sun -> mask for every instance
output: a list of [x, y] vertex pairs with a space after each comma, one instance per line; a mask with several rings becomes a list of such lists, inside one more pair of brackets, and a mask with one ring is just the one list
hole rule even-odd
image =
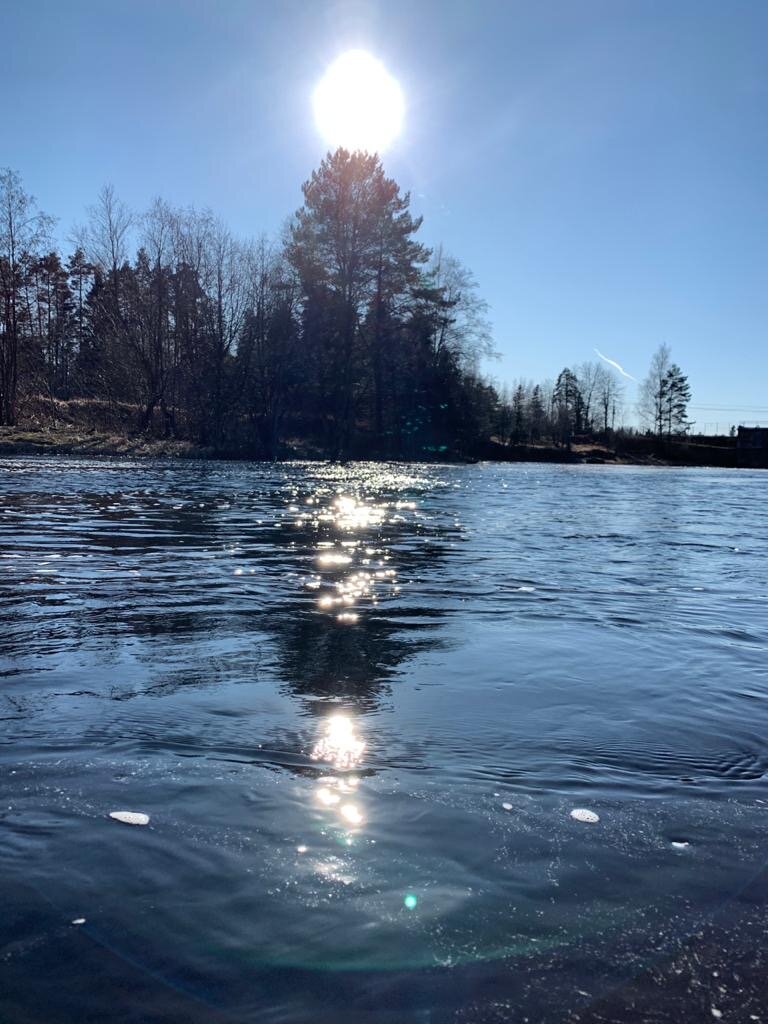
[[347, 149], [381, 153], [388, 148], [400, 133], [404, 114], [404, 101], [402, 91], [397, 81], [388, 72], [382, 62], [363, 50], [351, 50], [338, 57], [328, 69], [316, 88], [312, 99], [316, 125], [326, 144], [333, 148], [342, 147]]

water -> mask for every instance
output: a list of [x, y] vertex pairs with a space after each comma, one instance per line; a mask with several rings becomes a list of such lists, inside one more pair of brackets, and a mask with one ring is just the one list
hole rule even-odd
[[[768, 580], [765, 475], [755, 472], [601, 467], [185, 464], [19, 459], [0, 462], [0, 896], [0, 1020], [13, 1022], [156, 1021], [362, 1022], [643, 1021], [765, 1020], [766, 854], [768, 847]], [[119, 809], [149, 814], [147, 827], [124, 825], [108, 816]], [[594, 811], [597, 823], [572, 818], [578, 808]]]

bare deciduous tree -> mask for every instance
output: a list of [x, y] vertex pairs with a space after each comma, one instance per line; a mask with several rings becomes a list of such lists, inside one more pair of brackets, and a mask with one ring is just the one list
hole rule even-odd
[[28, 298], [25, 294], [25, 278], [30, 265], [48, 238], [53, 222], [51, 218], [37, 210], [34, 198], [24, 191], [19, 175], [8, 167], [0, 171], [0, 424], [13, 425], [16, 421], [19, 351], [24, 332], [31, 329], [31, 312]]
[[115, 276], [118, 269], [127, 261], [129, 253], [130, 232], [135, 222], [134, 216], [127, 206], [116, 196], [113, 185], [107, 184], [101, 189], [96, 203], [88, 208], [88, 218], [86, 224], [75, 230], [75, 241], [84, 251], [89, 261], [105, 275], [111, 274]]
[[665, 379], [670, 367], [671, 349], [667, 344], [662, 343], [653, 355], [648, 374], [640, 386], [638, 401], [638, 413], [642, 424], [661, 438], [663, 434], [665, 406]]
[[445, 252], [442, 246], [437, 246], [427, 273], [429, 284], [442, 292], [443, 297], [450, 310], [450, 317], [444, 318], [436, 342], [436, 348], [446, 347], [461, 366], [477, 372], [482, 358], [494, 357], [494, 351], [488, 314], [488, 304], [480, 297], [475, 277], [458, 259]]

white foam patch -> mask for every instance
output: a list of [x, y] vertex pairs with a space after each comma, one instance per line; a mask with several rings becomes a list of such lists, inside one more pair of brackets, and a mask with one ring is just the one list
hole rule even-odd
[[583, 808], [577, 808], [570, 811], [570, 816], [575, 820], [586, 823], [595, 823], [599, 822], [599, 815], [595, 812], [591, 810]]
[[113, 819], [129, 825], [138, 825], [143, 826], [148, 824], [150, 820], [150, 816], [142, 812], [124, 811], [113, 811], [108, 815]]

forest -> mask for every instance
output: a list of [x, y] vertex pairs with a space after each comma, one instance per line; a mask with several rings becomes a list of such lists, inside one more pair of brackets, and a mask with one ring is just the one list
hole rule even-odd
[[[0, 425], [13, 426], [43, 415], [66, 417], [67, 402], [92, 411], [95, 425], [106, 409], [119, 413], [125, 430], [157, 437], [187, 439], [213, 453], [273, 459], [296, 449], [326, 457], [425, 458], [472, 456], [483, 443], [568, 445], [578, 436], [610, 435], [621, 423], [625, 397], [618, 376], [601, 361], [563, 369], [554, 382], [495, 385], [480, 369], [494, 355], [487, 309], [471, 272], [439, 246], [431, 249], [417, 239], [423, 222], [410, 212], [410, 198], [384, 171], [378, 156], [340, 149], [326, 157], [303, 186], [303, 202], [277, 240], [239, 238], [209, 210], [178, 209], [159, 198], [138, 216], [106, 185], [75, 232], [68, 256], [51, 247], [53, 219], [40, 211], [14, 170], [0, 171]], [[690, 389], [662, 345], [644, 387], [645, 423], [659, 438], [684, 431]]]

